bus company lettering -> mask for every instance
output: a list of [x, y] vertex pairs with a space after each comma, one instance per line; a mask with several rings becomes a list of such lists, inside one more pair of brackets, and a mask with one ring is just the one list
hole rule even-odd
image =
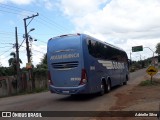
[[80, 56], [79, 53], [75, 53], [71, 54], [67, 54], [59, 55], [55, 55], [51, 56], [50, 60], [56, 60], [61, 59], [65, 59], [78, 58]]
[[98, 60], [98, 62], [102, 64], [102, 65], [108, 69], [124, 69], [125, 68], [124, 63], [117, 62], [111, 61]]

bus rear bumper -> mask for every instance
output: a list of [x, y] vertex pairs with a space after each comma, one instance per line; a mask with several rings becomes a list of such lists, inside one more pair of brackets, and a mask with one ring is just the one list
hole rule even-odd
[[75, 94], [85, 94], [85, 91], [86, 85], [80, 85], [76, 87], [56, 87], [52, 85], [51, 86], [50, 84], [49, 89], [51, 92], [52, 93], [62, 94], [66, 95]]

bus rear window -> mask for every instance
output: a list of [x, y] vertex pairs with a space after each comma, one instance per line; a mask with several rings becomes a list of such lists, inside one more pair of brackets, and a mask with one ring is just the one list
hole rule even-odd
[[67, 51], [76, 50], [80, 49], [80, 45], [81, 45], [80, 41], [80, 37], [78, 36], [73, 36], [75, 37], [71, 36], [73, 37], [62, 37], [50, 40], [48, 44], [49, 47], [49, 51], [56, 51], [54, 52], [59, 51], [65, 51], [63, 52]]

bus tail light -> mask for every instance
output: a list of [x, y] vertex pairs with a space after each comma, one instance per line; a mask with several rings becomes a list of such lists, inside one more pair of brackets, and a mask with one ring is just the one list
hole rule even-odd
[[81, 85], [88, 83], [87, 82], [87, 74], [85, 69], [82, 69], [81, 76], [80, 86]]
[[49, 85], [53, 85], [53, 83], [51, 79], [50, 71], [48, 71], [48, 79]]

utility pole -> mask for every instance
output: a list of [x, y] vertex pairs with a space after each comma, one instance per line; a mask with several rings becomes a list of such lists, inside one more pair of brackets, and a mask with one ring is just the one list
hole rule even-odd
[[[31, 61], [30, 58], [31, 56], [29, 48], [29, 43], [28, 39], [27, 26], [28, 26], [33, 19], [35, 17], [39, 15], [38, 12], [36, 15], [28, 16], [28, 17], [23, 19], [24, 21], [25, 33], [26, 43], [26, 47], [27, 55], [28, 63], [32, 62]], [[28, 25], [27, 25], [26, 21], [28, 20], [26, 19], [31, 19], [31, 20], [28, 24]]]
[[20, 86], [20, 70], [19, 57], [19, 53], [18, 40], [17, 27], [15, 27], [15, 32], [16, 44], [15, 43], [16, 50], [16, 60], [17, 74], [17, 94], [19, 92]]
[[[28, 62], [31, 66], [29, 67], [32, 67], [31, 60], [31, 52], [29, 48], [29, 43], [28, 38], [29, 36], [27, 31], [27, 27], [34, 18], [35, 17], [39, 15], [38, 12], [36, 15], [28, 16], [28, 17], [23, 19], [24, 21], [25, 32], [26, 46], [27, 56]], [[32, 69], [33, 68], [29, 69], [29, 75], [32, 80], [32, 87], [34, 90], [35, 86], [35, 81], [33, 77], [32, 79], [33, 75]], [[27, 25], [27, 20], [30, 19], [31, 19], [28, 24]], [[33, 30], [33, 29], [32, 28], [32, 30]], [[30, 32], [30, 31], [29, 30], [29, 32]]]
[[152, 62], [153, 60], [153, 66], [155, 66], [154, 53], [154, 51], [149, 47], [143, 47], [146, 48], [150, 49], [153, 53]]

